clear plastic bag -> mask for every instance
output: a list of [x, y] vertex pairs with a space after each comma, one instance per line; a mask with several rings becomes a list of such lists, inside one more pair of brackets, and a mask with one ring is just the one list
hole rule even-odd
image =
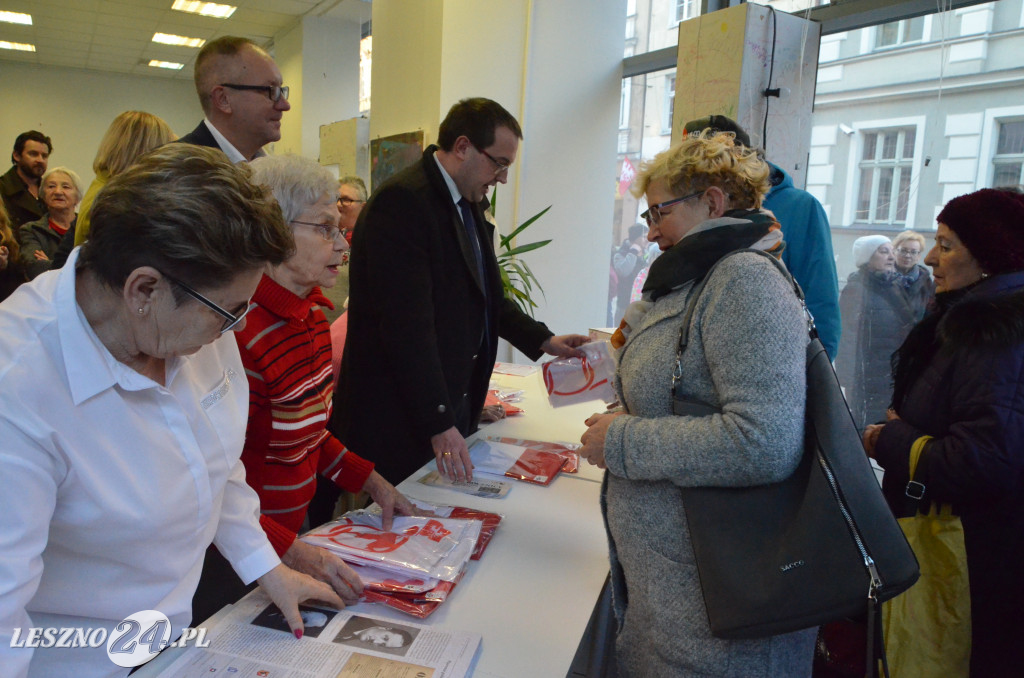
[[579, 348], [585, 353], [585, 358], [558, 358], [542, 365], [544, 382], [550, 404], [555, 407], [597, 400], [601, 400], [608, 404], [617, 401], [613, 383], [616, 366], [608, 341], [599, 341], [585, 344]]

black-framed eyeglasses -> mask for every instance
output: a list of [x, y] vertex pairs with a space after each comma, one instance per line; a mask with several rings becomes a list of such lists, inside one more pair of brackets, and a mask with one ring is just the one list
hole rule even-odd
[[242, 91], [263, 91], [273, 103], [278, 103], [281, 99], [288, 100], [289, 94], [289, 86], [249, 85], [226, 83], [221, 83], [220, 86]]
[[906, 249], [902, 247], [898, 247], [894, 250], [900, 254], [918, 256], [921, 254], [921, 250], [912, 250]]
[[499, 175], [509, 170], [511, 163], [506, 163], [495, 158], [485, 150], [474, 146], [474, 148], [490, 160], [495, 166], [495, 176]]
[[225, 318], [225, 322], [220, 330], [221, 335], [235, 328], [245, 317], [253, 307], [251, 299], [246, 302], [246, 307], [240, 314], [236, 315], [224, 309], [206, 297], [183, 282], [165, 273], [162, 274], [170, 281], [181, 288], [185, 293]]
[[705, 191], [702, 190], [682, 197], [676, 198], [653, 205], [643, 212], [640, 216], [649, 226], [658, 224], [664, 215], [661, 210], [665, 208], [702, 195]]
[[323, 239], [328, 242], [337, 242], [338, 239], [343, 237], [342, 231], [336, 226], [332, 226], [325, 224], [296, 220], [292, 220], [290, 223], [303, 225], [314, 228]]
[[347, 207], [355, 203], [365, 203], [365, 201], [342, 196], [337, 199], [337, 203], [345, 207]]

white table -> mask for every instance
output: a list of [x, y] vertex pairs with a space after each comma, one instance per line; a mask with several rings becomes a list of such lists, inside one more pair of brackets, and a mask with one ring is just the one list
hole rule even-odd
[[[599, 507], [601, 471], [584, 462], [576, 475], [561, 474], [547, 487], [512, 481], [513, 489], [505, 499], [479, 498], [414, 482], [434, 467], [433, 461], [398, 486], [409, 496], [436, 503], [461, 505], [503, 514], [504, 518], [481, 561], [473, 561], [452, 597], [426, 620], [416, 620], [384, 606], [362, 603], [350, 609], [373, 615], [480, 633], [484, 639], [473, 675], [478, 678], [562, 678], [568, 672], [608, 572], [607, 543]], [[506, 436], [538, 440], [578, 442], [587, 416], [604, 408], [600, 401], [554, 409], [549, 406], [539, 372], [523, 377], [493, 375], [497, 384], [526, 391], [520, 406], [526, 413], [483, 426], [469, 441], [481, 436]], [[173, 659], [166, 652], [134, 675], [154, 676]]]

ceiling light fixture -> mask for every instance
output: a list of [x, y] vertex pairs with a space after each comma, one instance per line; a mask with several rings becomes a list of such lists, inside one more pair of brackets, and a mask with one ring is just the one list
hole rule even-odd
[[0, 11], [0, 22], [12, 23], [17, 24], [32, 25], [32, 19], [31, 15], [22, 13], [7, 11]]
[[5, 41], [0, 41], [0, 49], [6, 49], [22, 51], [35, 52], [36, 48], [34, 44], [16, 43]]
[[237, 7], [229, 5], [210, 2], [202, 2], [198, 0], [175, 0], [172, 6], [173, 10], [191, 13], [223, 19], [229, 18], [235, 11]]
[[155, 33], [151, 41], [163, 44], [196, 48], [202, 47], [206, 41], [205, 39], [185, 37], [171, 34]]
[[150, 60], [147, 64], [151, 67], [155, 67], [175, 70], [179, 70], [183, 68], [184, 64], [175, 62], [162, 61], [158, 60]]

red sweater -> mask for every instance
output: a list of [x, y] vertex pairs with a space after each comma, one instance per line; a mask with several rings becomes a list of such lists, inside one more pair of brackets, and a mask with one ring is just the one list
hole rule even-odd
[[348, 450], [325, 428], [331, 413], [333, 392], [330, 329], [320, 305], [332, 306], [316, 287], [304, 300], [264, 275], [253, 298], [255, 306], [246, 317], [245, 328], [235, 334], [250, 386], [250, 406], [245, 445], [242, 455], [247, 481], [259, 495], [261, 504], [261, 523], [276, 551], [281, 555], [291, 546], [305, 518], [308, 505], [315, 492], [317, 472], [352, 493], [360, 491], [375, 465]]

